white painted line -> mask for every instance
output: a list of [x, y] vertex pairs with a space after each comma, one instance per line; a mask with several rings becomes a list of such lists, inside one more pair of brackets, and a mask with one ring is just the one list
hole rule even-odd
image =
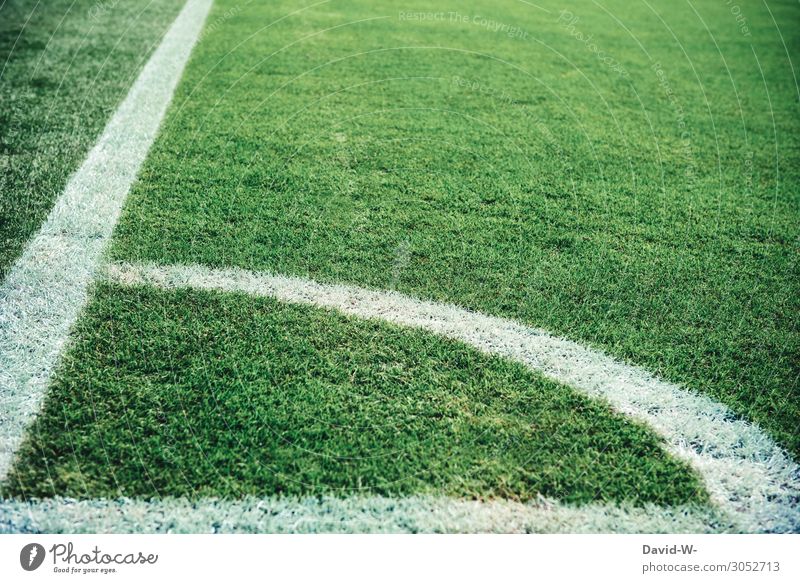
[[709, 509], [690, 507], [665, 508], [654, 506], [640, 508], [598, 504], [567, 506], [545, 501], [536, 505], [507, 501], [479, 502], [447, 498], [419, 497], [288, 498], [282, 497], [239, 501], [166, 499], [161, 501], [121, 500], [87, 500], [49, 499], [33, 504], [22, 502], [6, 502], [0, 505], [0, 534], [34, 532], [57, 533], [153, 533], [162, 532], [195, 533], [243, 532], [251, 533], [320, 532], [435, 532], [638, 533], [667, 533], [735, 531], [735, 527]]
[[272, 297], [288, 302], [335, 309], [360, 318], [376, 319], [421, 329], [464, 342], [485, 352], [518, 361], [554, 380], [575, 388], [592, 397], [605, 399], [614, 409], [646, 423], [666, 440], [668, 450], [678, 457], [689, 461], [703, 478], [714, 502], [736, 522], [742, 531], [800, 531], [800, 467], [757, 426], [735, 418], [724, 405], [653, 376], [640, 368], [618, 361], [602, 353], [509, 320], [476, 313], [454, 306], [422, 301], [393, 292], [318, 283], [307, 279], [250, 272], [238, 269], [214, 269], [202, 266], [163, 266], [117, 264], [108, 266], [108, 277], [115, 282], [129, 285], [144, 284], [167, 288], [186, 287]]
[[43, 226], [30, 242], [0, 287], [0, 480], [4, 479], [27, 426], [38, 411], [52, 372], [67, 339], [69, 331], [86, 300], [87, 287], [94, 277], [103, 249], [115, 226], [122, 204], [157, 133], [162, 119], [213, 0], [188, 0], [82, 165], [70, 179]]

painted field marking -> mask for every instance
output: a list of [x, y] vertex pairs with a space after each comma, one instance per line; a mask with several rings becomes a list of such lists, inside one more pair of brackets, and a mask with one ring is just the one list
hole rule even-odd
[[187, 288], [233, 292], [275, 298], [286, 302], [334, 309], [356, 317], [381, 320], [399, 325], [421, 329], [466, 343], [484, 352], [518, 361], [551, 379], [574, 388], [592, 397], [606, 400], [616, 410], [647, 424], [666, 440], [668, 451], [689, 462], [701, 475], [713, 500], [743, 531], [800, 531], [800, 467], [758, 427], [735, 417], [728, 408], [706, 396], [694, 393], [655, 377], [643, 369], [619, 361], [597, 351], [510, 320], [476, 313], [451, 305], [423, 301], [394, 292], [373, 290], [344, 285], [319, 283], [308, 279], [252, 272], [240, 269], [216, 269], [203, 266], [110, 264], [107, 271], [109, 280], [126, 285], [150, 285], [166, 289]]
[[28, 244], [0, 287], [0, 482], [6, 477], [14, 455], [30, 422], [38, 412], [51, 375], [66, 342], [70, 330], [87, 298], [87, 287], [93, 280], [104, 248], [117, 221], [123, 202], [156, 136], [162, 119], [210, 8], [213, 0], [188, 0], [81, 166], [72, 176], [40, 230]]
[[547, 501], [534, 504], [499, 500], [478, 502], [441, 497], [414, 496], [398, 498], [357, 496], [352, 498], [316, 497], [249, 498], [237, 501], [210, 499], [191, 501], [183, 499], [143, 500], [72, 500], [60, 498], [48, 499], [33, 504], [17, 501], [0, 504], [0, 533], [48, 532], [53, 533], [145, 533], [168, 532], [191, 533], [234, 532], [272, 533], [295, 532], [494, 532], [581, 533], [636, 532], [655, 533], [736, 531], [735, 527], [712, 509], [693, 507], [668, 508], [651, 505], [641, 508], [601, 504], [569, 506]]

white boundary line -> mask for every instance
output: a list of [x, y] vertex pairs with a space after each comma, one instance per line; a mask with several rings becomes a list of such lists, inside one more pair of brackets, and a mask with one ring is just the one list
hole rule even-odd
[[32, 504], [16, 502], [0, 504], [0, 533], [40, 532], [55, 533], [157, 533], [162, 532], [195, 533], [245, 532], [257, 533], [348, 532], [378, 533], [388, 532], [617, 533], [735, 532], [736, 528], [712, 510], [693, 507], [664, 508], [652, 505], [643, 508], [597, 504], [569, 506], [544, 501], [534, 504], [505, 501], [478, 502], [440, 497], [414, 497], [397, 498], [371, 497], [334, 498], [288, 498], [246, 499], [241, 501], [168, 499], [156, 501], [124, 500], [85, 500], [51, 499]]
[[421, 329], [464, 342], [484, 352], [518, 361], [554, 380], [575, 388], [592, 397], [605, 399], [614, 409], [646, 423], [666, 440], [669, 451], [690, 463], [702, 476], [714, 502], [735, 521], [742, 531], [800, 531], [800, 467], [757, 426], [736, 418], [724, 405], [657, 378], [640, 368], [620, 362], [602, 353], [506, 319], [475, 313], [456, 306], [423, 301], [394, 292], [365, 289], [351, 286], [319, 283], [308, 279], [251, 272], [239, 269], [215, 269], [203, 266], [169, 266], [113, 264], [108, 266], [108, 279], [121, 284], [239, 292], [257, 296], [273, 297], [286, 302], [336, 309], [347, 314]]
[[[690, 508], [631, 508], [597, 505], [579, 507], [522, 505], [509, 502], [480, 503], [436, 498], [269, 499], [235, 502], [166, 500], [157, 502], [53, 499], [34, 503], [8, 501], [0, 503], [0, 530], [164, 530], [169, 523], [179, 530], [205, 530], [222, 523], [221, 529], [304, 530], [303, 523], [322, 530], [492, 530], [599, 531], [630, 530], [661, 531], [719, 529], [786, 532], [800, 530], [800, 471], [792, 459], [757, 427], [737, 419], [723, 405], [660, 380], [641, 369], [617, 361], [601, 353], [508, 320], [470, 312], [454, 306], [431, 303], [392, 293], [232, 269], [216, 270], [200, 267], [111, 265], [107, 275], [118, 283], [233, 291], [338, 310], [351, 315], [424, 329], [471, 345], [485, 352], [519, 361], [550, 378], [607, 401], [617, 410], [647, 423], [666, 439], [669, 451], [690, 462], [703, 477], [714, 500], [728, 518]], [[80, 169], [72, 177], [44, 225], [15, 264], [0, 288], [0, 478], [4, 479], [27, 426], [40, 407], [51, 374], [81, 308], [128, 191], [152, 143], [213, 0], [188, 0]]]
[[162, 119], [213, 0], [188, 0], [81, 166], [72, 176], [40, 230], [28, 244], [0, 287], [0, 482], [4, 479], [27, 426], [38, 412], [53, 369], [67, 340], [69, 331], [86, 300], [88, 286], [94, 278], [101, 254], [115, 226], [122, 204], [157, 133]]

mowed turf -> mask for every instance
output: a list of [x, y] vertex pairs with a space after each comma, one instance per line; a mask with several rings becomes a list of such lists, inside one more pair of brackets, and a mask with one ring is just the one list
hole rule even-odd
[[581, 4], [566, 15], [561, 2], [446, 2], [332, 1], [304, 9], [292, 1], [242, 5], [234, 0], [218, 0], [164, 127], [129, 201], [112, 248], [114, 259], [243, 267], [397, 290], [527, 322], [599, 348], [716, 398], [763, 427], [796, 455], [800, 452], [798, 217], [800, 131], [797, 84], [788, 57], [798, 60], [800, 6], [789, 1], [746, 5], [746, 34], [726, 3], [708, 0], [662, 6], [618, 0]]
[[668, 504], [706, 501], [702, 486], [684, 464], [668, 456], [650, 431], [565, 387], [543, 379], [517, 364], [486, 356], [463, 345], [420, 332], [342, 316], [333, 312], [233, 294], [115, 287], [101, 284], [78, 328], [61, 370], [4, 486], [3, 495], [29, 498], [57, 495], [84, 498], [276, 495], [428, 494], [475, 498], [534, 499], [540, 494], [569, 502], [608, 501]]
[[63, 190], [69, 175], [78, 167], [113, 111], [126, 94], [135, 77], [182, 4], [181, 0], [127, 0], [123, 2], [100, 2], [96, 0], [0, 1], [0, 170], [0, 280], [47, 215], [54, 201]]

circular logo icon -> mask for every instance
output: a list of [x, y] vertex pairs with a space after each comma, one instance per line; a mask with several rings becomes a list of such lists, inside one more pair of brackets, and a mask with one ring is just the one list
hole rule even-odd
[[43, 563], [45, 556], [45, 550], [43, 546], [37, 543], [30, 543], [23, 547], [20, 553], [20, 563], [23, 569], [27, 571], [34, 571]]

